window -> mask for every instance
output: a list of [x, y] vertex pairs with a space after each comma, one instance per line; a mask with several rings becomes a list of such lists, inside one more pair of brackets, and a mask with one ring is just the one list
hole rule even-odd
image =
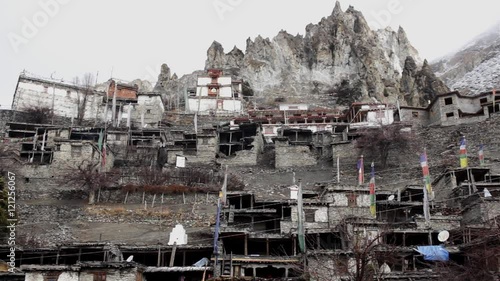
[[451, 97], [447, 98], [445, 98], [444, 102], [445, 100], [445, 105], [452, 105], [453, 103], [453, 98]]
[[44, 90], [43, 91], [44, 93], [48, 93], [48, 86], [44, 85]]
[[106, 279], [106, 273], [104, 272], [96, 272], [94, 273], [93, 274], [93, 281], [105, 281]]
[[419, 112], [412, 112], [412, 117], [414, 118], [418, 118], [419, 114]]
[[305, 222], [314, 222], [315, 220], [315, 211], [317, 210], [313, 209], [306, 209], [304, 210], [305, 214]]
[[209, 91], [208, 95], [211, 96], [217, 96], [218, 94], [218, 89], [214, 87], [209, 87]]
[[454, 113], [452, 112], [448, 113], [446, 113], [446, 116], [447, 118], [454, 117]]
[[351, 207], [356, 207], [357, 205], [357, 195], [353, 193], [349, 193], [351, 194], [348, 194], [348, 206]]
[[74, 157], [80, 157], [82, 154], [82, 146], [78, 146], [72, 145], [71, 148], [71, 156]]
[[117, 141], [120, 141], [121, 137], [120, 133], [119, 135], [118, 133], [115, 138]]
[[202, 141], [203, 146], [204, 145], [208, 145], [209, 143], [209, 139], [207, 138], [203, 138]]
[[44, 281], [57, 281], [60, 274], [61, 273], [47, 273], [44, 277]]
[[66, 94], [68, 97], [71, 95], [71, 91], [69, 90], [68, 91], [67, 89]]
[[481, 98], [480, 101], [481, 105], [483, 103], [485, 103], [487, 102], [487, 98]]
[[149, 109], [145, 112], [148, 114], [152, 113], [151, 112], [151, 110]]

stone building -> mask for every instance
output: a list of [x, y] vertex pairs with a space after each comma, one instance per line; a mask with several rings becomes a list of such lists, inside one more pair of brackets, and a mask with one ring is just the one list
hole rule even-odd
[[69, 281], [98, 280], [125, 281], [132, 281], [143, 280], [143, 275], [144, 267], [136, 263], [118, 262], [81, 262], [74, 265], [30, 265], [22, 266], [21, 268], [25, 273], [25, 280], [34, 281], [65, 280]]
[[[224, 278], [291, 280], [350, 280], [359, 273], [377, 280], [438, 280], [441, 274], [438, 262], [426, 258], [418, 247], [439, 247], [448, 254], [450, 263], [467, 267], [469, 249], [496, 246], [480, 234], [495, 228], [499, 221], [500, 176], [487, 166], [446, 170], [433, 181], [434, 195], [427, 203], [419, 176], [393, 181], [403, 168], [399, 167], [375, 178], [393, 180], [390, 187], [378, 182], [373, 203], [368, 183], [358, 184], [349, 170], [356, 151], [353, 141], [357, 130], [413, 120], [422, 125], [448, 125], [483, 120], [499, 109], [489, 93], [476, 97], [466, 97], [454, 92], [439, 96], [426, 108], [400, 107], [384, 104], [355, 103], [343, 113], [334, 110], [312, 109], [303, 104], [285, 104], [278, 110], [255, 110], [231, 120], [211, 119], [202, 125], [186, 123], [159, 122], [161, 98], [154, 93], [141, 93], [137, 87], [111, 80], [105, 91], [94, 90], [85, 108], [94, 126], [69, 126], [12, 121], [12, 114], [4, 114], [5, 133], [2, 141], [12, 147], [16, 158], [22, 165], [22, 181], [28, 188], [20, 189], [20, 205], [25, 213], [39, 215], [19, 228], [36, 236], [50, 235], [49, 225], [68, 240], [77, 242], [34, 246], [28, 245], [17, 248], [16, 273], [0, 272], [0, 280], [216, 280]], [[101, 169], [121, 168], [123, 182], [135, 177], [139, 167], [152, 172], [153, 167], [182, 172], [185, 178], [207, 177], [212, 179], [220, 166], [229, 166], [246, 179], [235, 190], [221, 193], [226, 200], [218, 211], [214, 211], [219, 189], [183, 194], [200, 187], [196, 183], [177, 189], [175, 194], [136, 192], [132, 187], [125, 192], [118, 187], [102, 192], [106, 202], [96, 208], [84, 206], [81, 194], [73, 195], [78, 187], [70, 186], [63, 191], [50, 180], [57, 173], [85, 161], [98, 164], [105, 162]], [[16, 92], [15, 106], [33, 106], [26, 97], [32, 94], [50, 106], [60, 115], [75, 120], [82, 116], [81, 111], [66, 104], [79, 104], [82, 88], [22, 76]], [[209, 76], [199, 81], [198, 90], [190, 99], [205, 117], [240, 114], [242, 109], [233, 110], [241, 99], [237, 83], [225, 79], [221, 72], [209, 70]], [[189, 243], [184, 245], [167, 245], [165, 219], [171, 224], [184, 223], [204, 231], [197, 238], [190, 234]], [[294, 180], [291, 186], [283, 183], [283, 173], [302, 168], [312, 179], [303, 186]], [[319, 165], [321, 156], [331, 161], [332, 156], [342, 158], [342, 170], [327, 160], [323, 171]], [[485, 259], [492, 273], [498, 272], [498, 253]], [[76, 239], [64, 223], [70, 224], [84, 233]], [[185, 168], [193, 167], [211, 169], [206, 175]], [[264, 151], [268, 160], [275, 165], [260, 166]], [[409, 173], [420, 173], [415, 164], [407, 167]], [[180, 208], [175, 214], [163, 209], [171, 206]], [[492, 153], [487, 161], [494, 164], [496, 157]], [[449, 233], [450, 237], [443, 240], [441, 233]], [[264, 182], [262, 188], [256, 184], [257, 179]], [[375, 203], [376, 215], [369, 211]], [[181, 175], [170, 172], [169, 178]], [[67, 195], [72, 201], [62, 201]], [[131, 238], [132, 228], [137, 236]], [[8, 252], [5, 244], [0, 250]]]
[[36, 281], [59, 280], [79, 281], [84, 280], [114, 280], [118, 281], [129, 280], [133, 281], [142, 280], [177, 280], [182, 277], [188, 280], [202, 280], [203, 275], [207, 277], [213, 276], [213, 267], [208, 263], [213, 247], [209, 245], [180, 245], [176, 246], [160, 245], [154, 247], [138, 246], [114, 245], [99, 243], [80, 243], [61, 245], [57, 248], [31, 249], [20, 249], [15, 253], [22, 258], [17, 266], [18, 272], [13, 274], [0, 272], [0, 280], [25, 280]]
[[429, 104], [426, 108], [402, 106], [400, 108], [400, 117], [401, 121], [410, 122], [424, 126], [448, 126], [460, 124], [469, 124], [483, 121], [489, 118], [491, 112], [498, 112], [500, 105], [493, 103], [493, 92], [486, 92], [473, 96], [466, 96], [456, 91], [437, 95]]
[[242, 93], [242, 82], [234, 79], [230, 76], [225, 76], [221, 70], [217, 69], [209, 69], [206, 76], [200, 76], [197, 80], [196, 91], [189, 95], [187, 105], [187, 111], [201, 115], [212, 115], [221, 116], [230, 115], [228, 116], [242, 114], [244, 110], [244, 105]]
[[247, 110], [248, 116], [242, 116], [232, 119], [235, 126], [243, 123], [254, 122], [262, 125], [263, 135], [268, 143], [272, 142], [272, 137], [279, 137], [279, 131], [286, 128], [301, 130], [309, 130], [313, 133], [326, 131], [327, 132], [340, 132], [345, 129], [346, 123], [342, 114], [335, 110], [327, 109], [311, 109], [306, 105], [280, 105], [280, 109], [268, 110]]
[[[52, 112], [54, 116], [71, 120], [71, 125], [93, 124], [107, 122], [114, 127], [157, 127], [163, 116], [164, 106], [161, 94], [152, 92], [140, 92], [137, 85], [129, 85], [112, 78], [98, 88], [92, 83], [85, 86], [49, 79], [39, 78], [22, 72], [19, 77], [13, 99], [12, 110], [17, 111], [22, 111], [45, 108]], [[54, 124], [53, 118], [50, 123]]]

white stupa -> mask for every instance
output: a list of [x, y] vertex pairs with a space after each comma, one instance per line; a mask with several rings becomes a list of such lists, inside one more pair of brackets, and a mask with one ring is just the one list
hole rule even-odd
[[175, 245], [173, 244], [179, 245], [183, 245], [187, 244], [188, 238], [186, 232], [184, 228], [181, 224], [177, 224], [172, 230], [172, 232], [170, 233], [168, 245]]

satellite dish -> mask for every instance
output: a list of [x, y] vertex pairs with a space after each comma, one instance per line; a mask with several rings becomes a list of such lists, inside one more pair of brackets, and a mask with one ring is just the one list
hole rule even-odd
[[130, 255], [126, 260], [127, 262], [131, 262], [133, 259], [133, 255]]
[[395, 198], [395, 196], [394, 195], [390, 195], [387, 200], [389, 201], [393, 201]]
[[444, 242], [447, 241], [450, 235], [448, 231], [444, 230], [445, 231], [441, 231], [438, 235], [438, 239], [440, 242]]

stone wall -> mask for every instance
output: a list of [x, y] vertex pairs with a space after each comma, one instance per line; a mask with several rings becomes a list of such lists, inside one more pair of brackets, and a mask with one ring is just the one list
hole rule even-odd
[[[60, 274], [57, 279], [57, 280], [66, 281], [80, 281], [79, 277], [80, 273], [78, 272], [73, 272], [68, 270], [64, 272], [60, 272]], [[47, 280], [45, 276], [46, 276], [47, 272], [27, 272], [25, 276], [25, 280], [28, 281], [43, 281]], [[54, 274], [54, 271], [50, 272]]]
[[315, 155], [313, 154], [308, 146], [293, 146], [289, 144], [288, 140], [276, 139], [275, 142], [275, 166], [278, 170], [280, 168], [295, 167], [312, 166], [317, 165], [317, 160]]
[[[101, 161], [100, 155], [90, 142], [65, 142], [60, 143], [59, 150], [53, 151], [53, 156], [52, 163], [44, 165], [30, 164], [26, 164], [21, 167], [21, 175], [27, 178], [49, 179], [66, 174], [77, 168], [77, 166], [83, 163], [93, 163], [97, 166]], [[113, 167], [114, 163], [114, 154], [107, 149], [106, 164], [104, 168], [107, 171]]]
[[195, 156], [188, 155], [184, 155], [187, 157], [188, 163], [207, 164], [211, 163], [215, 161], [215, 157], [217, 152], [218, 142], [217, 138], [215, 134], [200, 134], [197, 138], [197, 150]]
[[408, 122], [415, 126], [415, 125], [426, 126], [429, 122], [429, 113], [426, 109], [422, 108], [420, 108], [402, 107], [400, 113], [400, 120], [403, 122]]
[[21, 111], [17, 111], [8, 109], [0, 109], [0, 130], [2, 134], [2, 136], [6, 135], [6, 133], [7, 123], [16, 121], [17, 122], [26, 123], [29, 119], [29, 115], [26, 113]]
[[461, 218], [460, 216], [452, 215], [445, 215], [447, 216], [436, 214], [432, 214], [430, 218], [430, 225], [425, 222], [425, 218], [421, 215], [417, 216], [415, 220], [417, 227], [417, 229], [424, 230], [432, 229], [437, 231], [446, 230], [451, 230], [460, 228]]
[[477, 198], [474, 203], [473, 201], [469, 206], [465, 207], [462, 213], [462, 225], [479, 224], [488, 224], [492, 222], [496, 218], [500, 216], [500, 198]]
[[[128, 105], [134, 107], [131, 111], [131, 124], [133, 127], [142, 128], [142, 120], [144, 120], [144, 124], [150, 127], [157, 127], [159, 122], [162, 120], [164, 113], [164, 109], [163, 102], [159, 94], [138, 94], [138, 104], [132, 104]], [[126, 118], [124, 121], [122, 118], [122, 124], [126, 126]], [[127, 111], [122, 112], [127, 114]]]
[[[328, 223], [328, 207], [326, 206], [307, 206], [307, 205], [303, 207], [304, 212], [306, 213], [310, 212], [314, 213], [314, 222], [321, 223]], [[298, 221], [297, 210], [296, 206], [294, 206], [291, 211], [291, 220], [294, 222]]]
[[[77, 117], [79, 103], [83, 105], [83, 87], [73, 85], [65, 83], [44, 80], [42, 79], [26, 77], [21, 75], [19, 79], [13, 101], [12, 109], [17, 110], [22, 110], [35, 107], [40, 107], [53, 108], [55, 115], [65, 117]], [[96, 118], [99, 110], [99, 106], [102, 102], [104, 93], [91, 91], [87, 96], [84, 113], [84, 118]]]
[[[55, 267], [48, 267], [43, 269], [39, 271], [27, 272], [25, 276], [25, 280], [30, 281], [43, 281], [47, 280], [46, 273], [61, 273], [56, 280], [63, 281], [90, 281], [97, 280], [94, 276], [94, 272], [100, 272], [105, 273], [105, 279], [108, 281], [134, 281], [142, 279], [138, 276], [143, 274], [138, 272], [136, 268], [122, 268], [118, 269], [108, 268], [100, 269], [102, 268], [82, 269], [78, 266], [71, 267], [57, 266]], [[56, 269], [51, 271], [50, 268]]]
[[441, 122], [441, 126], [453, 126], [461, 124], [473, 124], [484, 121], [489, 118], [488, 117], [489, 115], [488, 108], [486, 107], [483, 115], [474, 116], [468, 117], [453, 117], [447, 118]]
[[[86, 102], [83, 104], [85, 90], [83, 87], [70, 84], [40, 79], [21, 76], [18, 83], [14, 97], [12, 109], [21, 111], [36, 107], [43, 107], [53, 109], [54, 114], [59, 120], [53, 124], [71, 124], [73, 119], [74, 125], [78, 116], [78, 111], [83, 108], [83, 120], [94, 123], [99, 122], [104, 122], [105, 119], [109, 121], [113, 119], [111, 106], [111, 101], [105, 102], [105, 92], [94, 91], [92, 88], [86, 98]], [[126, 126], [126, 117], [128, 113], [128, 107], [131, 107], [131, 126], [138, 128], [142, 128], [143, 123], [149, 127], [157, 127], [163, 116], [164, 112], [163, 102], [160, 94], [150, 93], [138, 94], [137, 103], [132, 103], [120, 101], [117, 106], [122, 109], [120, 117], [117, 109], [116, 116], [117, 120], [120, 120], [120, 126]]]

